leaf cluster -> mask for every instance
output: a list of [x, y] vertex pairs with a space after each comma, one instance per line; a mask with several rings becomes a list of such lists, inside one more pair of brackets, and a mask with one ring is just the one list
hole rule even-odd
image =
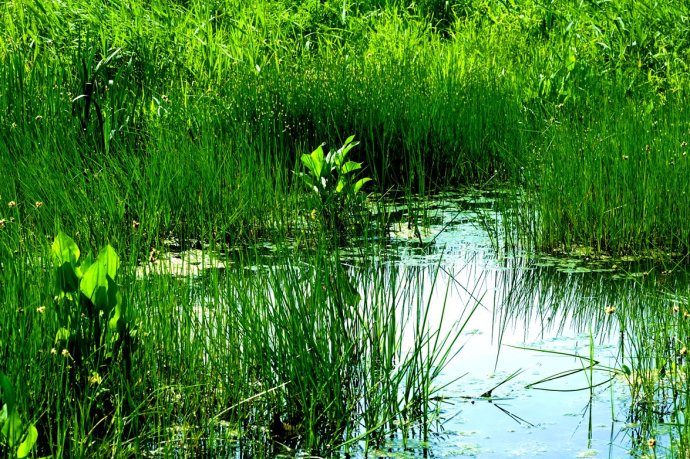
[[362, 163], [354, 161], [348, 159], [348, 153], [359, 143], [354, 141], [354, 136], [349, 136], [342, 146], [336, 150], [331, 150], [328, 154], [324, 154], [323, 143], [309, 154], [303, 154], [300, 159], [307, 172], [299, 171], [295, 172], [302, 180], [315, 199], [310, 202], [314, 204], [314, 210], [319, 212], [327, 226], [343, 229], [347, 226], [347, 218], [360, 211], [363, 204], [363, 196], [361, 192], [362, 186], [373, 179], [369, 177], [358, 177], [358, 171], [362, 169]]

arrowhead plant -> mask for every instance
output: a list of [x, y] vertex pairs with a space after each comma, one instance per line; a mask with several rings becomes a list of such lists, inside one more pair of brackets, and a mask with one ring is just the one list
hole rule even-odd
[[306, 171], [297, 171], [296, 173], [302, 180], [312, 194], [314, 207], [320, 214], [325, 225], [332, 229], [345, 230], [351, 217], [363, 207], [364, 197], [361, 192], [362, 186], [373, 179], [366, 177], [358, 178], [358, 173], [362, 168], [362, 163], [353, 161], [348, 159], [348, 153], [359, 143], [354, 140], [354, 136], [350, 136], [345, 141], [343, 145], [336, 150], [331, 150], [328, 154], [324, 154], [323, 144], [319, 146], [309, 154], [302, 154], [300, 160]]

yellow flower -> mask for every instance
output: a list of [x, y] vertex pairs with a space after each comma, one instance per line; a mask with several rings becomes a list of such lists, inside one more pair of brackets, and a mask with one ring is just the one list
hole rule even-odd
[[650, 438], [647, 443], [650, 448], [654, 448], [656, 445], [656, 439], [654, 438]]
[[41, 201], [36, 201], [35, 204], [35, 206], [37, 209], [43, 207], [44, 203]]
[[316, 209], [312, 209], [311, 213], [310, 214], [310, 215], [312, 219], [312, 220], [316, 220], [317, 217], [317, 213]]
[[57, 349], [53, 348], [51, 348], [50, 353], [52, 355], [57, 355]]
[[36, 310], [37, 313], [41, 314], [45, 313], [46, 309], [46, 306], [39, 306], [41, 307], [37, 307]]
[[66, 357], [71, 357], [71, 356], [69, 352], [67, 349], [63, 349], [61, 353], [62, 356], [68, 358]]
[[611, 314], [615, 313], [616, 309], [614, 306], [610, 306], [610, 304], [608, 307], [607, 305], [605, 310], [607, 315], [611, 315]]
[[686, 348], [685, 346], [680, 349], [679, 353], [681, 356], [685, 356], [687, 353], [687, 346]]
[[95, 371], [94, 370], [88, 378], [90, 386], [91, 385], [99, 385], [102, 381], [102, 379], [100, 375]]
[[8, 203], [8, 207], [11, 208], [16, 208], [17, 204], [15, 201], [9, 201]]

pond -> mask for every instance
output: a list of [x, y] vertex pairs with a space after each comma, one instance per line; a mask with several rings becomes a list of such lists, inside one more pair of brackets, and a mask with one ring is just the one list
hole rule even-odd
[[[655, 386], [660, 393], [652, 394], [656, 406], [640, 408], [639, 387], [632, 388], [629, 373], [646, 365], [663, 366], [660, 361], [642, 361], [640, 356], [655, 352], [640, 347], [660, 345], [652, 337], [637, 334], [636, 323], [647, 318], [637, 311], [646, 307], [669, 316], [678, 316], [680, 304], [687, 305], [687, 283], [683, 273], [673, 273], [640, 259], [597, 259], [514, 254], [496, 257], [494, 248], [497, 237], [487, 232], [487, 215], [500, 218], [493, 196], [444, 195], [430, 202], [426, 212], [434, 217], [429, 232], [435, 235], [432, 250], [415, 241], [405, 244], [397, 240], [403, 255], [393, 264], [402, 271], [425, 265], [430, 273], [420, 287], [433, 310], [444, 310], [446, 315], [434, 319], [446, 325], [466, 317], [459, 353], [447, 366], [437, 382], [445, 398], [439, 417], [445, 420], [434, 439], [412, 451], [392, 446], [381, 456], [412, 457], [422, 454], [425, 447], [435, 457], [620, 457], [665, 451], [673, 437], [671, 420], [681, 405], [663, 399], [663, 383]], [[640, 409], [651, 411], [658, 419], [657, 431], [667, 434], [663, 439], [643, 433]], [[441, 268], [436, 278], [434, 266], [437, 262]], [[468, 317], [468, 305], [476, 305]], [[490, 231], [501, 225], [488, 225]]]
[[[530, 255], [517, 252], [497, 252], [500, 193], [446, 194], [404, 206], [389, 202], [388, 211], [393, 221], [386, 244], [378, 244], [374, 263], [406, 282], [423, 308], [411, 308], [410, 297], [393, 295], [407, 328], [401, 327], [400, 356], [420, 345], [414, 324], [422, 321], [438, 332], [426, 342], [426, 353], [433, 344], [447, 356], [431, 386], [435, 409], [430, 434], [426, 439], [413, 429], [406, 438], [396, 435], [372, 450], [363, 440], [347, 448], [347, 456], [397, 457], [623, 457], [664, 454], [678, 438], [686, 399], [682, 394], [685, 382], [685, 347], [677, 340], [688, 302], [686, 274], [644, 260]], [[356, 246], [342, 253], [342, 262], [353, 280], [363, 280], [354, 273], [372, 264], [369, 252], [364, 260]], [[188, 274], [194, 265], [225, 271], [225, 264], [190, 251], [183, 273]], [[361, 282], [355, 287], [364, 302], [377, 291]], [[298, 448], [279, 449], [276, 455], [300, 455]], [[202, 323], [212, 323], [203, 308], [196, 308]], [[264, 247], [266, 264], [271, 265], [272, 247]], [[416, 227], [410, 209], [427, 223]], [[227, 455], [245, 456], [240, 450], [230, 447]], [[260, 273], [266, 266], [258, 265], [250, 269]], [[274, 288], [267, 295], [276, 300]], [[172, 258], [185, 260], [184, 254]]]

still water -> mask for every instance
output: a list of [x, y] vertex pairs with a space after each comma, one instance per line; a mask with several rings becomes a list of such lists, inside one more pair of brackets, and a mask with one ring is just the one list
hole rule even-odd
[[[646, 400], [661, 408], [647, 409], [639, 404], [630, 383], [636, 371], [656, 367], [652, 357], [644, 365], [635, 359], [642, 343], [655, 341], [636, 323], [644, 319], [650, 298], [657, 311], [677, 311], [671, 320], [678, 320], [678, 304], [687, 305], [687, 279], [645, 260], [531, 255], [525, 252], [496, 250], [505, 236], [501, 231], [500, 193], [443, 194], [411, 203], [390, 202], [386, 208], [390, 223], [390, 236], [374, 243], [357, 241], [340, 256], [353, 281], [374, 264], [404, 279], [424, 308], [429, 329], [438, 330], [438, 337], [459, 336], [459, 340], [439, 344], [451, 356], [434, 382], [436, 414], [431, 436], [423, 442], [415, 431], [405, 440], [395, 435], [379, 450], [366, 449], [363, 443], [348, 451], [347, 457], [413, 457], [542, 457], [546, 458], [585, 457], [614, 458], [664, 456], [673, 435], [656, 435], [654, 448], [648, 446], [649, 434], [641, 428], [641, 411], [659, 418], [656, 433], [664, 433], [672, 411], [663, 394]], [[201, 251], [175, 255], [169, 264], [174, 271], [177, 258], [183, 275], [193, 275], [196, 266], [222, 270], [225, 266]], [[412, 310], [407, 296], [396, 304], [408, 325], [403, 333], [402, 347], [414, 345], [414, 324], [420, 321], [420, 310]], [[271, 265], [273, 248], [266, 246], [266, 266]], [[359, 295], [366, 300], [368, 287], [359, 285]], [[300, 457], [299, 449], [279, 455]], [[223, 458], [243, 455], [226, 451]], [[199, 307], [202, 317], [211, 312]], [[250, 267], [260, 273], [262, 266]]]
[[[381, 260], [400, 272], [403, 278], [409, 271], [423, 280], [418, 287], [431, 306], [430, 324], [436, 324], [445, 333], [462, 326], [462, 341], [453, 345], [457, 355], [448, 363], [436, 383], [444, 399], [439, 405], [438, 433], [425, 443], [392, 441], [389, 448], [375, 452], [382, 457], [596, 457], [617, 458], [640, 454], [639, 444], [648, 440], [640, 437], [631, 404], [631, 388], [622, 369], [628, 360], [625, 350], [627, 338], [621, 332], [617, 317], [624, 308], [632, 308], [649, 292], [654, 266], [644, 261], [533, 256], [517, 253], [496, 255], [496, 241], [501, 239], [496, 195], [445, 195], [428, 202], [423, 211], [430, 226], [426, 231], [410, 230], [410, 217], [401, 211], [399, 225], [392, 225], [391, 242]], [[649, 454], [661, 453], [665, 447], [662, 439]], [[668, 278], [658, 295], [670, 293]], [[632, 454], [634, 438], [638, 446]]]

